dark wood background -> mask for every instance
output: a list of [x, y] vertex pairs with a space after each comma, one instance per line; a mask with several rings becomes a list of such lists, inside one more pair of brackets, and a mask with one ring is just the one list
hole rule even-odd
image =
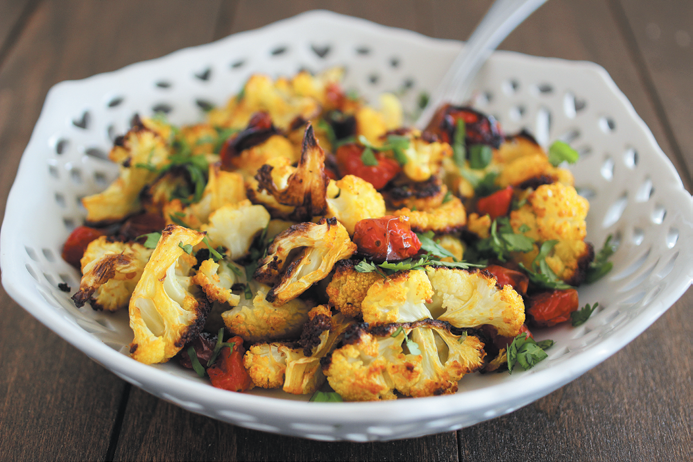
[[[0, 290], [0, 460], [450, 460], [691, 460], [691, 334], [693, 294], [690, 290], [657, 322], [622, 351], [569, 385], [514, 413], [460, 431], [398, 442], [362, 444], [315, 442], [247, 430], [192, 414], [159, 400], [127, 384], [92, 361], [35, 320]], [[49, 88], [61, 80], [83, 78], [139, 61], [161, 56], [180, 48], [206, 43], [235, 32], [255, 28], [309, 9], [324, 8], [443, 38], [466, 39], [491, 1], [413, 0], [293, 1], [271, 0], [208, 0], [201, 2], [178, 0], [1, 0], [0, 9], [0, 213], [16, 173], [16, 169]], [[693, 157], [693, 42], [693, 2], [632, 0], [551, 0], [506, 39], [500, 48], [537, 55], [594, 61], [605, 67], [651, 129], [663, 150], [669, 155], [690, 192]]]

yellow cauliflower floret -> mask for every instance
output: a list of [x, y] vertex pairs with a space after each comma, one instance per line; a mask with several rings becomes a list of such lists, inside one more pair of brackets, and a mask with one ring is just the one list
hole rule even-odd
[[192, 155], [211, 154], [214, 152], [215, 145], [218, 139], [219, 135], [216, 129], [211, 124], [205, 123], [190, 125], [181, 127], [180, 132], [181, 137], [185, 140], [191, 149]]
[[559, 182], [572, 186], [574, 182], [573, 176], [568, 170], [557, 168], [550, 164], [546, 152], [534, 139], [523, 133], [505, 139], [498, 150], [494, 150], [494, 163], [502, 169], [496, 183], [503, 188], [509, 185], [520, 186], [527, 181], [531, 184], [531, 180], [540, 181], [544, 183]]
[[501, 289], [496, 283], [496, 279], [491, 275], [483, 271], [476, 271], [446, 268], [434, 268], [430, 267], [426, 270], [434, 292], [431, 302], [427, 306], [436, 319], [448, 322], [457, 328], [470, 328], [485, 325], [493, 325], [501, 336], [513, 337], [518, 334], [525, 319], [524, 304], [521, 296], [514, 291], [510, 285], [506, 285]]
[[425, 304], [430, 301], [433, 294], [433, 289], [424, 271], [411, 270], [404, 272], [399, 272], [385, 279], [381, 279], [372, 284], [361, 304], [361, 310], [365, 321], [372, 324], [381, 323], [406, 322], [415, 321], [432, 317]]
[[318, 223], [300, 223], [291, 227], [277, 236], [267, 250], [267, 256], [260, 261], [254, 276], [258, 281], [269, 284], [275, 284], [274, 288], [268, 293], [267, 298], [277, 306], [295, 298], [309, 288], [312, 284], [326, 278], [337, 261], [349, 258], [358, 248], [350, 239], [345, 227], [334, 218], [323, 219]]
[[110, 242], [108, 236], [101, 236], [89, 244], [80, 262], [83, 275], [79, 289], [72, 297], [77, 307], [81, 307], [87, 302], [96, 310], [114, 311], [127, 305], [134, 290], [151, 255], [152, 251], [135, 242]]
[[452, 156], [452, 149], [449, 144], [436, 141], [431, 143], [422, 139], [418, 130], [410, 133], [410, 143], [408, 148], [403, 151], [408, 161], [403, 167], [404, 174], [412, 180], [418, 182], [426, 181], [433, 175], [437, 174], [441, 167], [443, 159], [448, 158]]
[[361, 305], [363, 300], [366, 296], [369, 288], [377, 281], [382, 279], [382, 276], [375, 272], [364, 273], [356, 271], [352, 260], [342, 260], [335, 265], [335, 272], [326, 290], [331, 305], [344, 314], [348, 316], [356, 317], [361, 315]]
[[131, 357], [146, 364], [165, 362], [172, 357], [189, 341], [196, 337], [203, 325], [210, 306], [204, 297], [197, 298], [193, 292], [196, 288], [189, 275], [192, 267], [196, 262], [195, 258], [185, 253], [181, 246], [189, 245], [194, 246], [203, 240], [204, 234], [193, 230], [169, 224], [163, 231], [162, 235], [134, 291], [129, 304], [130, 326], [134, 333], [134, 339], [130, 346]]
[[450, 200], [437, 208], [425, 211], [413, 211], [407, 208], [400, 209], [392, 213], [396, 216], [407, 216], [412, 229], [418, 232], [432, 231], [438, 234], [450, 234], [461, 230], [466, 225], [466, 211], [464, 205], [456, 196]]
[[476, 213], [471, 213], [468, 218], [469, 218], [467, 226], [468, 231], [472, 232], [482, 239], [487, 239], [490, 235], [490, 230], [492, 223], [491, 217], [487, 214], [480, 216]]
[[236, 306], [240, 300], [239, 295], [233, 294], [231, 288], [237, 281], [234, 273], [227, 267], [223, 264], [221, 265], [217, 263], [211, 258], [202, 262], [197, 273], [192, 279], [194, 283], [201, 287], [209, 300], [221, 303], [227, 303], [232, 306]]
[[245, 341], [254, 342], [291, 338], [298, 336], [303, 326], [308, 320], [308, 313], [312, 308], [306, 301], [295, 299], [279, 306], [275, 306], [267, 300], [267, 294], [271, 290], [267, 285], [250, 282], [254, 294], [251, 300], [241, 297], [238, 305], [231, 310], [222, 313], [222, 317], [226, 326], [232, 334], [241, 336]]
[[513, 253], [514, 260], [523, 263], [528, 269], [538, 254], [539, 247], [544, 241], [554, 240], [558, 241], [545, 261], [559, 278], [571, 284], [577, 285], [581, 282], [586, 268], [593, 256], [593, 251], [590, 245], [584, 242], [586, 234], [586, 218], [589, 208], [589, 202], [577, 194], [574, 188], [560, 183], [554, 183], [540, 186], [528, 196], [525, 204], [517, 210], [512, 211], [510, 215], [510, 223], [515, 233], [520, 233], [521, 226], [526, 225], [525, 235], [536, 241], [533, 251], [526, 253]]
[[368, 106], [363, 106], [356, 112], [355, 116], [357, 124], [357, 135], [364, 135], [368, 141], [375, 145], [380, 146], [382, 142], [381, 138], [388, 130], [392, 130], [401, 126], [403, 113], [401, 104], [396, 96], [391, 94], [386, 93], [379, 96], [380, 111]]
[[112, 161], [119, 163], [119, 177], [101, 193], [82, 198], [82, 203], [87, 211], [86, 220], [90, 222], [103, 222], [118, 221], [143, 209], [138, 197], [146, 185], [156, 179], [158, 174], [155, 170], [160, 168], [167, 164], [170, 150], [165, 137], [158, 131], [150, 127], [149, 122], [143, 122], [136, 118], [133, 126], [124, 137], [118, 139], [109, 155]]
[[[461, 261], [463, 259], [464, 249], [465, 249], [464, 244], [461, 239], [453, 235], [444, 235], [434, 239], [439, 244], [445, 249], [450, 252], [457, 261]], [[449, 257], [440, 259], [443, 261], [450, 262], [455, 261]]]
[[298, 353], [300, 349], [293, 349], [287, 345], [280, 343], [264, 343], [252, 345], [248, 350], [244, 356], [244, 365], [255, 386], [269, 389], [282, 387], [284, 383], [285, 373], [287, 366], [287, 358]]
[[360, 220], [370, 218], [378, 218], [386, 215], [386, 210], [385, 202], [383, 196], [368, 182], [356, 176], [350, 175], [346, 175], [342, 179], [335, 182], [330, 181], [331, 186], [333, 184], [339, 189], [338, 197], [327, 199], [328, 206], [326, 218], [335, 217], [345, 227], [350, 235], [353, 235], [355, 226]]
[[233, 261], [243, 257], [247, 254], [255, 236], [267, 226], [270, 220], [270, 216], [266, 209], [259, 205], [252, 205], [247, 199], [238, 203], [223, 206], [210, 215], [208, 224], [201, 227], [201, 231], [206, 231], [210, 245], [214, 248], [222, 246], [229, 250], [228, 258]]
[[290, 165], [298, 162], [299, 158], [295, 151], [292, 143], [286, 138], [280, 135], [273, 135], [262, 143], [244, 150], [238, 155], [233, 157], [231, 161], [232, 165], [247, 179], [253, 178], [261, 167], [273, 159], [286, 159]]

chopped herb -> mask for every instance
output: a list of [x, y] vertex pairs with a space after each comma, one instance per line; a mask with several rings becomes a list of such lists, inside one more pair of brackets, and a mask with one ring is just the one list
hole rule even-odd
[[198, 146], [202, 145], [207, 144], [215, 143], [216, 140], [217, 139], [209, 135], [208, 135], [200, 137], [197, 141], [196, 139], [195, 145]]
[[420, 352], [419, 346], [416, 342], [412, 340], [407, 337], [405, 337], [405, 341], [407, 348], [412, 355], [421, 355], [421, 350]]
[[433, 239], [435, 235], [431, 230], [425, 233], [416, 233], [417, 236], [422, 244], [420, 248], [432, 255], [442, 258], [451, 258], [456, 259], [452, 253], [443, 247], [437, 242]]
[[618, 247], [611, 243], [612, 235], [609, 235], [606, 240], [603, 247], [596, 255], [593, 261], [588, 266], [585, 282], [589, 284], [594, 282], [606, 275], [613, 267], [613, 263], [608, 261], [608, 260]]
[[139, 240], [141, 238], [147, 238], [143, 246], [149, 249], [155, 249], [162, 235], [158, 232], [156, 232], [138, 236], [135, 240]]
[[136, 163], [135, 166], [137, 168], [145, 169], [150, 171], [155, 172], [158, 170], [156, 166], [152, 164], [148, 163]]
[[232, 128], [228, 128], [214, 127], [218, 135], [214, 145], [213, 152], [219, 154], [224, 144], [231, 136], [240, 131], [239, 129]]
[[205, 376], [205, 370], [198, 358], [195, 350], [193, 346], [190, 346], [187, 351], [193, 368], [200, 378]]
[[246, 82], [238, 94], [237, 94], [236, 98], [236, 102], [240, 102], [244, 99], [246, 91], [247, 81]]
[[465, 332], [463, 332], [457, 342], [461, 344], [465, 342], [468, 336], [468, 334], [465, 330]]
[[354, 101], [358, 101], [359, 99], [359, 95], [357, 91], [353, 89], [349, 89], [345, 94], [345, 95], [349, 100]]
[[179, 242], [178, 246], [186, 252], [187, 254], [191, 255], [193, 250], [193, 246], [190, 244], [185, 244], [185, 245], [181, 242]]
[[548, 357], [544, 350], [549, 348], [555, 343], [551, 340], [547, 340], [537, 343], [531, 338], [529, 334], [524, 332], [517, 335], [513, 340], [507, 351], [508, 370], [511, 375], [514, 367], [518, 365], [524, 370], [528, 370], [541, 361]]
[[342, 398], [338, 393], [334, 392], [328, 392], [316, 391], [310, 399], [309, 402], [343, 402]]
[[442, 201], [442, 204], [444, 204], [452, 200], [453, 199], [453, 195], [450, 190], [448, 190], [445, 195]]
[[531, 230], [531, 228], [527, 225], [523, 223], [518, 229], [518, 230], [520, 233], [524, 233]]
[[428, 93], [426, 92], [421, 92], [418, 96], [417, 104], [419, 109], [424, 109], [428, 104], [430, 97]]
[[546, 257], [548, 257], [553, 248], [558, 242], [556, 239], [543, 242], [538, 253], [533, 262], [530, 269], [526, 268], [521, 262], [519, 266], [526, 271], [531, 282], [535, 285], [541, 288], [552, 289], [570, 289], [572, 287], [561, 280], [550, 267], [546, 261]]
[[205, 236], [202, 241], [207, 247], [214, 262], [217, 262], [224, 259], [224, 255], [217, 250], [213, 249], [208, 240], [207, 236]]
[[526, 203], [527, 202], [527, 198], [525, 198], [521, 200], [518, 201], [517, 199], [513, 197], [511, 206], [512, 210], [517, 210], [524, 206]]
[[[171, 221], [180, 226], [188, 228], [190, 227], [182, 220], [180, 216], [179, 217], [180, 211], [176, 213], [170, 214], [169, 217]], [[184, 213], [183, 216], [185, 216]]]
[[343, 138], [335, 142], [335, 145], [333, 146], [333, 150], [335, 150], [344, 145], [347, 144], [356, 142], [356, 139], [354, 135]]
[[395, 338], [399, 336], [400, 334], [404, 333], [404, 330], [402, 326], [399, 326], [395, 332], [390, 336], [393, 338]]
[[548, 155], [549, 161], [553, 166], [557, 166], [565, 161], [573, 165], [579, 158], [578, 152], [571, 147], [565, 142], [556, 140], [549, 148], [549, 153]]
[[469, 149], [469, 164], [472, 169], [479, 170], [486, 168], [492, 160], [493, 153], [491, 147], [486, 145], [478, 144], [474, 144]]
[[320, 119], [316, 125], [317, 128], [323, 131], [334, 151], [337, 141], [336, 136], [334, 131], [331, 125], [324, 119]]
[[589, 303], [583, 307], [578, 310], [571, 313], [571, 322], [574, 327], [576, 327], [583, 324], [587, 321], [594, 311], [599, 305], [598, 303], [594, 303], [591, 307]]
[[475, 190], [475, 195], [479, 197], [486, 197], [501, 189], [501, 188], [494, 183], [499, 173], [493, 172], [489, 172], [480, 180], [474, 188]]
[[215, 362], [223, 347], [229, 347], [232, 351], [235, 345], [235, 342], [223, 342], [224, 329], [223, 327], [218, 330], [217, 340], [212, 355], [207, 363], [207, 367], [211, 367]]
[[534, 249], [534, 241], [530, 238], [521, 234], [516, 235], [507, 217], [502, 217], [497, 219], [492, 223], [491, 228], [490, 237], [479, 241], [476, 246], [476, 250], [482, 255], [494, 257], [501, 261], [506, 261], [509, 256], [510, 252], [528, 252]]
[[358, 139], [360, 143], [366, 147], [362, 159], [366, 165], [368, 165], [363, 157], [368, 150], [381, 152], [388, 151], [393, 151], [396, 161], [402, 166], [408, 162], [408, 158], [405, 152], [410, 146], [410, 141], [408, 137], [399, 135], [388, 135], [386, 142], [381, 146], [376, 146], [369, 142], [363, 135], [359, 135]]
[[247, 300], [252, 300], [253, 298], [253, 294], [249, 284], [245, 284], [244, 287], [244, 298]]
[[458, 119], [454, 136], [453, 141], [453, 159], [456, 165], [460, 168], [465, 168], [466, 151], [465, 144], [466, 131], [466, 127], [465, 123], [462, 119]]
[[411, 258], [397, 262], [384, 262], [379, 265], [382, 268], [389, 270], [393, 272], [409, 270], [422, 270], [429, 260], [425, 257], [422, 257], [417, 261]]
[[434, 266], [442, 266], [446, 267], [463, 269], [467, 269], [471, 267], [480, 267], [482, 268], [488, 265], [485, 263], [472, 263], [464, 261], [462, 262], [456, 261], [458, 262], [449, 262], [437, 260], [433, 260], [428, 262], [429, 265]]
[[363, 152], [361, 156], [361, 159], [364, 165], [369, 166], [379, 166], [378, 161], [375, 156], [373, 151], [370, 147], [366, 147]]

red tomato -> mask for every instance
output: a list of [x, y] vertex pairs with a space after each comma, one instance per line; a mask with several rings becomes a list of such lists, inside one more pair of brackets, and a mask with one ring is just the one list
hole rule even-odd
[[376, 166], [366, 166], [361, 159], [364, 148], [354, 144], [347, 144], [338, 148], [336, 155], [339, 168], [342, 176], [350, 174], [357, 176], [371, 183], [377, 190], [381, 189], [402, 170], [399, 164], [393, 159], [386, 157], [381, 153], [375, 152], [375, 157], [378, 163]]
[[81, 268], [80, 261], [86, 250], [90, 242], [105, 234], [102, 231], [92, 228], [84, 226], [80, 226], [75, 228], [66, 241], [63, 248], [62, 257], [66, 262], [79, 269]]
[[404, 260], [416, 254], [421, 247], [421, 243], [415, 233], [411, 231], [407, 217], [386, 216], [381, 218], [365, 219], [358, 222], [355, 227], [353, 242], [357, 244], [359, 253], [370, 256], [376, 262]]
[[511, 204], [513, 194], [513, 190], [512, 186], [509, 186], [504, 189], [496, 192], [486, 197], [478, 199], [477, 206], [478, 213], [482, 216], [486, 214], [490, 215], [491, 219], [495, 219], [507, 215]]
[[224, 347], [214, 365], [206, 370], [214, 387], [238, 392], [247, 390], [252, 387], [252, 381], [247, 372], [243, 364], [243, 358], [245, 351], [243, 347], [243, 339], [237, 335], [226, 342], [234, 342], [233, 352], [229, 347]]
[[329, 83], [325, 89], [325, 95], [327, 102], [327, 106], [333, 108], [342, 109], [344, 105], [345, 96], [339, 84], [335, 83]]
[[527, 303], [526, 313], [531, 324], [540, 327], [549, 327], [570, 320], [570, 314], [578, 309], [579, 305], [577, 290], [572, 289], [566, 290], [557, 290], [535, 294], [530, 297]]
[[529, 278], [524, 273], [496, 265], [491, 265], [484, 269], [495, 276], [500, 286], [511, 285], [515, 291], [523, 295], [526, 294], [528, 286]]

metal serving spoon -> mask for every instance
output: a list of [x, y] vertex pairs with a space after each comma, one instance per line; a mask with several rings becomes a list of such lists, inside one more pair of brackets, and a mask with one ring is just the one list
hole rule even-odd
[[456, 58], [436, 90], [431, 96], [427, 105], [417, 120], [415, 126], [420, 129], [424, 129], [439, 106], [444, 103], [460, 104], [469, 96], [470, 84], [481, 67], [490, 56], [493, 51], [505, 38], [512, 31], [547, 0], [496, 0], [470, 37], [464, 48]]

